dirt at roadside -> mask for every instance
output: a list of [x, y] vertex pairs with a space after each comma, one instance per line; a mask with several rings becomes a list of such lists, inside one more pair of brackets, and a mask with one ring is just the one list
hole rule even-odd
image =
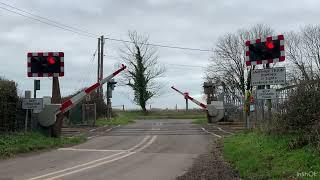
[[181, 176], [177, 177], [177, 180], [235, 180], [240, 179], [239, 173], [235, 170], [232, 169], [228, 163], [223, 160], [221, 153], [221, 146], [219, 146], [221, 143], [217, 141], [213, 141], [211, 145], [208, 148], [208, 152], [199, 156], [197, 159], [195, 159], [194, 163], [191, 168], [188, 169], [186, 173]]

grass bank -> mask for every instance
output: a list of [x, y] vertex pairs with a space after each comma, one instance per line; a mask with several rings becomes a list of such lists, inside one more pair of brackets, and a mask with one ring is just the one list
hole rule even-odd
[[223, 150], [224, 158], [232, 164], [239, 171], [242, 178], [245, 179], [300, 179], [309, 178], [320, 179], [320, 160], [319, 151], [310, 145], [294, 149], [290, 149], [288, 145], [295, 138], [292, 136], [284, 136], [268, 135], [257, 132], [243, 132], [227, 137], [223, 141]]
[[35, 151], [40, 150], [62, 147], [69, 145], [73, 145], [81, 143], [85, 141], [87, 139], [83, 136], [73, 137], [67, 137], [55, 138], [47, 137], [37, 132], [21, 132], [17, 133], [0, 134], [0, 159], [11, 157], [19, 153], [23, 153]]

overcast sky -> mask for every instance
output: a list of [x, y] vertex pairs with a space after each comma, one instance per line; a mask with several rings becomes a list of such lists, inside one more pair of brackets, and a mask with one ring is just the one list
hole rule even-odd
[[[271, 26], [278, 33], [295, 30], [305, 25], [318, 23], [320, 15], [320, 1], [312, 0], [270, 0], [266, 1], [248, 0], [125, 0], [92, 0], [88, 1], [70, 0], [0, 0], [0, 1], [50, 19], [100, 35], [114, 38], [127, 39], [127, 31], [132, 30], [150, 36], [150, 42], [169, 45], [205, 49], [212, 49], [218, 37], [241, 28], [249, 27], [258, 23], [263, 23]], [[1, 9], [4, 5], [0, 3], [0, 75], [17, 82], [21, 94], [25, 90], [33, 90], [33, 79], [26, 76], [27, 52], [61, 51], [65, 52], [65, 76], [60, 79], [60, 84], [62, 95], [67, 95], [83, 87], [88, 86], [96, 81], [97, 59], [90, 61], [97, 46], [97, 39], [80, 35], [38, 22]], [[165, 84], [165, 92], [160, 98], [151, 100], [152, 107], [174, 108], [177, 103], [179, 108], [184, 108], [184, 98], [169, 88], [172, 84], [183, 91], [187, 91], [194, 97], [202, 101], [202, 88], [204, 69], [200, 67], [187, 67], [172, 65], [173, 64], [200, 66], [208, 66], [211, 52], [191, 51], [162, 48], [158, 48], [159, 61], [168, 68], [164, 78], [158, 79]], [[118, 42], [106, 41], [105, 48], [105, 64], [104, 68], [105, 76], [115, 70], [119, 61], [119, 49], [124, 45]], [[130, 90], [125, 87], [117, 87], [113, 95], [113, 105], [124, 105], [129, 108], [138, 108], [130, 100]], [[38, 93], [39, 97], [51, 95], [51, 80], [47, 78], [41, 78], [41, 89]], [[197, 107], [191, 103], [190, 107]]]

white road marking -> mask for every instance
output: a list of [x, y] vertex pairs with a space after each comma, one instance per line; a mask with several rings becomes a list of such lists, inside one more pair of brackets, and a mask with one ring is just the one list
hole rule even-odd
[[208, 131], [204, 128], [202, 127], [201, 129], [207, 133], [217, 137], [219, 138], [223, 137], [221, 136], [216, 134]]
[[234, 133], [227, 131], [219, 127], [217, 127], [219, 130], [229, 134], [233, 135]]
[[119, 152], [128, 151], [126, 150], [112, 150], [96, 149], [84, 149], [68, 148], [60, 148], [57, 150], [70, 151], [78, 151], [93, 152]]
[[80, 167], [88, 165], [111, 158], [124, 153], [127, 152], [129, 152], [135, 149], [140, 146], [147, 141], [150, 137], [151, 136], [146, 136], [142, 141], [133, 147], [125, 151], [121, 152], [111, 155], [98, 159], [82, 164], [77, 165], [72, 167], [57, 171], [56, 171], [46, 174], [31, 178], [27, 179], [29, 180], [33, 180], [42, 178], [47, 177], [51, 175], [53, 175], [64, 172], [70, 170]]
[[120, 127], [120, 125], [117, 125], [117, 126], [110, 128], [104, 131], [107, 132], [108, 132], [115, 128]]
[[156, 140], [157, 136], [153, 136], [151, 140], [142, 147], [140, 148], [135, 152], [131, 152], [127, 154], [110, 160], [102, 162], [89, 166], [79, 169], [63, 174], [49, 178], [46, 180], [51, 180], [65, 176], [79, 172], [85, 170], [93, 168], [106, 164], [119, 160], [134, 154], [148, 147], [149, 146]]
[[98, 136], [91, 136], [89, 137], [87, 138], [89, 139], [91, 139]]

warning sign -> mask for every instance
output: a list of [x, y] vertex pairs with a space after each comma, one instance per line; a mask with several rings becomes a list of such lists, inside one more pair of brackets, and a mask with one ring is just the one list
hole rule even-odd
[[24, 98], [22, 102], [22, 109], [36, 109], [40, 110], [43, 109], [43, 99], [41, 98]]
[[276, 90], [274, 89], [258, 89], [257, 92], [257, 99], [276, 99]]
[[251, 81], [252, 85], [252, 86], [265, 85], [282, 85], [286, 83], [286, 71], [285, 67], [275, 67], [277, 68], [263, 69], [257, 69], [252, 71]]

